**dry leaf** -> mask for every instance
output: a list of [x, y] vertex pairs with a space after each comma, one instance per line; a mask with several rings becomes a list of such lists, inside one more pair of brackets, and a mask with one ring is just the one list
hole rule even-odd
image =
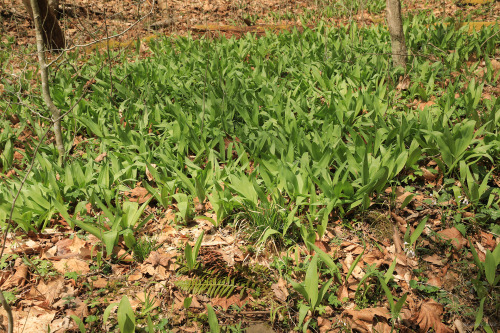
[[396, 254], [404, 252], [403, 251], [404, 247], [398, 228], [395, 226], [393, 226], [393, 239], [395, 252]]
[[102, 153], [96, 157], [94, 161], [98, 163], [102, 161], [107, 155], [107, 154], [108, 153], [104, 152]]
[[396, 201], [400, 203], [404, 203], [403, 202], [408, 196], [412, 195], [412, 193], [405, 190], [405, 188], [401, 186], [398, 186], [396, 189]]
[[[12, 314], [14, 318], [14, 325], [13, 330], [14, 332], [33, 333], [47, 332], [47, 327], [51, 327], [51, 331], [53, 331], [51, 323], [56, 315], [56, 311], [51, 311], [35, 306], [19, 311], [15, 309], [12, 310]], [[0, 315], [7, 319], [6, 314], [2, 307], [0, 307]]]
[[338, 301], [342, 302], [344, 299], [349, 298], [348, 290], [347, 286], [343, 285], [339, 287], [337, 291], [337, 297]]
[[20, 266], [16, 268], [16, 270], [15, 274], [9, 277], [9, 278], [1, 287], [2, 290], [7, 290], [13, 287], [21, 287], [25, 284], [28, 273], [28, 268], [26, 265], [22, 264]]
[[437, 174], [432, 173], [424, 167], [422, 167], [420, 168], [423, 173], [423, 176], [426, 181], [430, 182], [434, 181], [437, 177]]
[[432, 101], [429, 101], [425, 102], [418, 102], [417, 108], [418, 107], [420, 110], [424, 110], [425, 108], [436, 104], [436, 103]]
[[361, 310], [346, 310], [342, 313], [342, 317], [345, 321], [351, 331], [356, 330], [363, 333], [368, 333], [375, 332], [374, 328], [376, 325], [377, 332], [391, 332], [391, 327], [388, 323], [387, 320], [391, 318], [390, 312], [385, 308], [380, 307], [378, 308], [368, 308]]
[[443, 306], [432, 299], [430, 299], [421, 304], [419, 312], [413, 316], [410, 320], [415, 322], [419, 327], [419, 332], [426, 333], [432, 328], [436, 333], [450, 333], [454, 331], [452, 330], [442, 323], [441, 319], [441, 315], [443, 312]]
[[442, 239], [447, 240], [452, 240], [451, 244], [458, 250], [462, 249], [463, 246], [467, 244], [467, 241], [458, 230], [454, 227], [447, 229], [437, 232], [437, 233]]
[[85, 261], [79, 259], [73, 258], [69, 258], [71, 259], [62, 259], [59, 261], [55, 261], [53, 264], [54, 268], [59, 272], [63, 274], [67, 272], [76, 272], [80, 274], [85, 274], [89, 272], [90, 272], [89, 264]]
[[53, 304], [55, 300], [59, 299], [65, 285], [64, 279], [62, 276], [57, 279], [51, 281], [45, 284], [43, 280], [38, 284], [37, 288], [32, 288], [30, 294], [37, 298], [41, 293], [45, 299], [46, 304], [51, 305]]
[[152, 251], [149, 256], [144, 262], [146, 264], [150, 264], [154, 267], [160, 265], [164, 267], [169, 268], [172, 263], [173, 263], [173, 259], [176, 255], [173, 253], [166, 254], [164, 253], [160, 253], [156, 251]]
[[137, 272], [130, 274], [128, 277], [128, 281], [131, 282], [137, 281], [141, 280], [143, 276], [141, 272]]
[[274, 330], [264, 323], [251, 323], [245, 331], [245, 332], [250, 333], [272, 333], [275, 331]]
[[285, 302], [289, 294], [286, 281], [282, 278], [280, 277], [277, 283], [272, 284], [271, 287], [274, 293], [274, 294], [278, 299], [279, 300]]
[[400, 91], [403, 90], [407, 90], [409, 87], [411, 82], [409, 76], [405, 76], [404, 78], [400, 77], [399, 82], [396, 88], [396, 89]]
[[211, 302], [213, 306], [220, 306], [225, 310], [227, 310], [233, 304], [238, 306], [239, 307], [243, 306], [248, 300], [248, 298], [241, 298], [239, 294], [235, 294], [227, 298], [223, 297], [216, 297], [211, 299]]
[[107, 287], [108, 283], [108, 280], [101, 277], [99, 277], [96, 281], [92, 281], [91, 283], [93, 287], [98, 289]]
[[435, 254], [424, 257], [423, 260], [438, 266], [443, 266], [443, 260], [439, 255], [435, 253]]
[[138, 186], [132, 190], [124, 193], [127, 197], [128, 196], [130, 201], [135, 202], [137, 201], [140, 205], [141, 204], [147, 201], [152, 195], [145, 188]]

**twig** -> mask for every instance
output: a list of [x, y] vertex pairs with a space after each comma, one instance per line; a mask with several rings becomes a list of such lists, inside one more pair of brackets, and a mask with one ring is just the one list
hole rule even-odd
[[482, 49], [482, 48], [486, 42], [487, 42], [492, 38], [499, 34], [500, 32], [500, 30], [498, 31], [491, 36], [489, 37], [481, 44], [480, 49]]

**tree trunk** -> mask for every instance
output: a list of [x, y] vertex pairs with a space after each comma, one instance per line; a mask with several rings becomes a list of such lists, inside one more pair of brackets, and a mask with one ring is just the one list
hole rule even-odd
[[58, 151], [59, 155], [58, 161], [59, 165], [63, 165], [64, 159], [65, 151], [61, 128], [61, 114], [59, 109], [55, 106], [51, 97], [49, 88], [48, 69], [46, 64], [46, 60], [42, 29], [42, 20], [39, 5], [41, 1], [47, 3], [46, 0], [29, 0], [32, 8], [36, 34], [36, 42], [39, 61], [42, 85], [42, 96], [45, 103], [51, 112], [54, 128], [54, 132], [56, 143], [56, 147]]
[[[58, 6], [58, 1], [51, 0], [49, 5], [49, 0], [36, 0], [37, 4], [40, 11], [41, 23], [43, 34], [42, 34], [44, 45], [50, 50], [59, 50], [64, 49], [65, 45], [65, 39], [64, 34], [59, 24], [54, 10], [52, 6]], [[22, 0], [30, 16], [34, 21], [34, 17], [31, 0]]]
[[407, 55], [408, 53], [406, 48], [402, 22], [401, 5], [400, 0], [387, 0], [387, 21], [391, 39], [391, 44], [393, 63], [394, 67], [401, 67], [406, 68]]

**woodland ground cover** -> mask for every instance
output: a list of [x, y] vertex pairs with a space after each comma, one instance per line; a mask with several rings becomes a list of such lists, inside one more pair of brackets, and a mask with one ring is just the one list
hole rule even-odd
[[[500, 139], [498, 26], [472, 32], [427, 15], [415, 15], [404, 21], [411, 64], [408, 72], [390, 67], [390, 38], [384, 26], [361, 27], [355, 24], [334, 28], [321, 23], [317, 27], [260, 36], [248, 34], [238, 38], [166, 38], [148, 42], [153, 56], [128, 63], [128, 57], [115, 53], [120, 65], [101, 70], [110, 53], [98, 53], [79, 69], [63, 61], [53, 75], [52, 96], [61, 110], [76, 106], [64, 120], [67, 162], [61, 167], [50, 138], [40, 144], [34, 167], [19, 195], [13, 217], [21, 240], [9, 239], [10, 245], [22, 241], [22, 235], [39, 235], [38, 247], [23, 246], [32, 256], [26, 256], [17, 248], [8, 249], [1, 265], [38, 276], [36, 284], [40, 290], [59, 289], [53, 299], [61, 323], [65, 315], [82, 318], [79, 330], [95, 331], [127, 328], [132, 323], [149, 331], [166, 331], [182, 326], [197, 330], [216, 330], [218, 325], [235, 332], [254, 320], [264, 321], [279, 331], [310, 329], [319, 331], [359, 329], [366, 332], [373, 325], [383, 329], [448, 331], [459, 320], [462, 324], [494, 331], [498, 314], [500, 177], [499, 173]], [[32, 109], [43, 109], [41, 100], [30, 88], [33, 72], [27, 73], [20, 87], [4, 84], [4, 89], [28, 91], [24, 100], [2, 99], [1, 170], [8, 175], [0, 185], [0, 221], [5, 221], [37, 142], [48, 126]], [[5, 274], [3, 281], [13, 304], [47, 302], [28, 289], [16, 287], [14, 274]], [[52, 238], [74, 229], [79, 233], [52, 243]], [[116, 302], [118, 315], [110, 314]]]

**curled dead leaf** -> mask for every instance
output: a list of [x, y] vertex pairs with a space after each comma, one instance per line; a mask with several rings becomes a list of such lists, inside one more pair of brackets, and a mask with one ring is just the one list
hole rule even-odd
[[409, 320], [416, 323], [419, 327], [419, 332], [428, 332], [431, 328], [437, 333], [450, 333], [454, 331], [452, 330], [442, 323], [441, 319], [441, 315], [443, 312], [443, 306], [432, 299], [428, 299], [421, 304], [419, 311]]
[[16, 271], [14, 275], [10, 276], [7, 280], [1, 287], [2, 290], [7, 290], [13, 287], [22, 287], [25, 283], [27, 278], [28, 272], [28, 268], [26, 265], [22, 264], [16, 268]]

